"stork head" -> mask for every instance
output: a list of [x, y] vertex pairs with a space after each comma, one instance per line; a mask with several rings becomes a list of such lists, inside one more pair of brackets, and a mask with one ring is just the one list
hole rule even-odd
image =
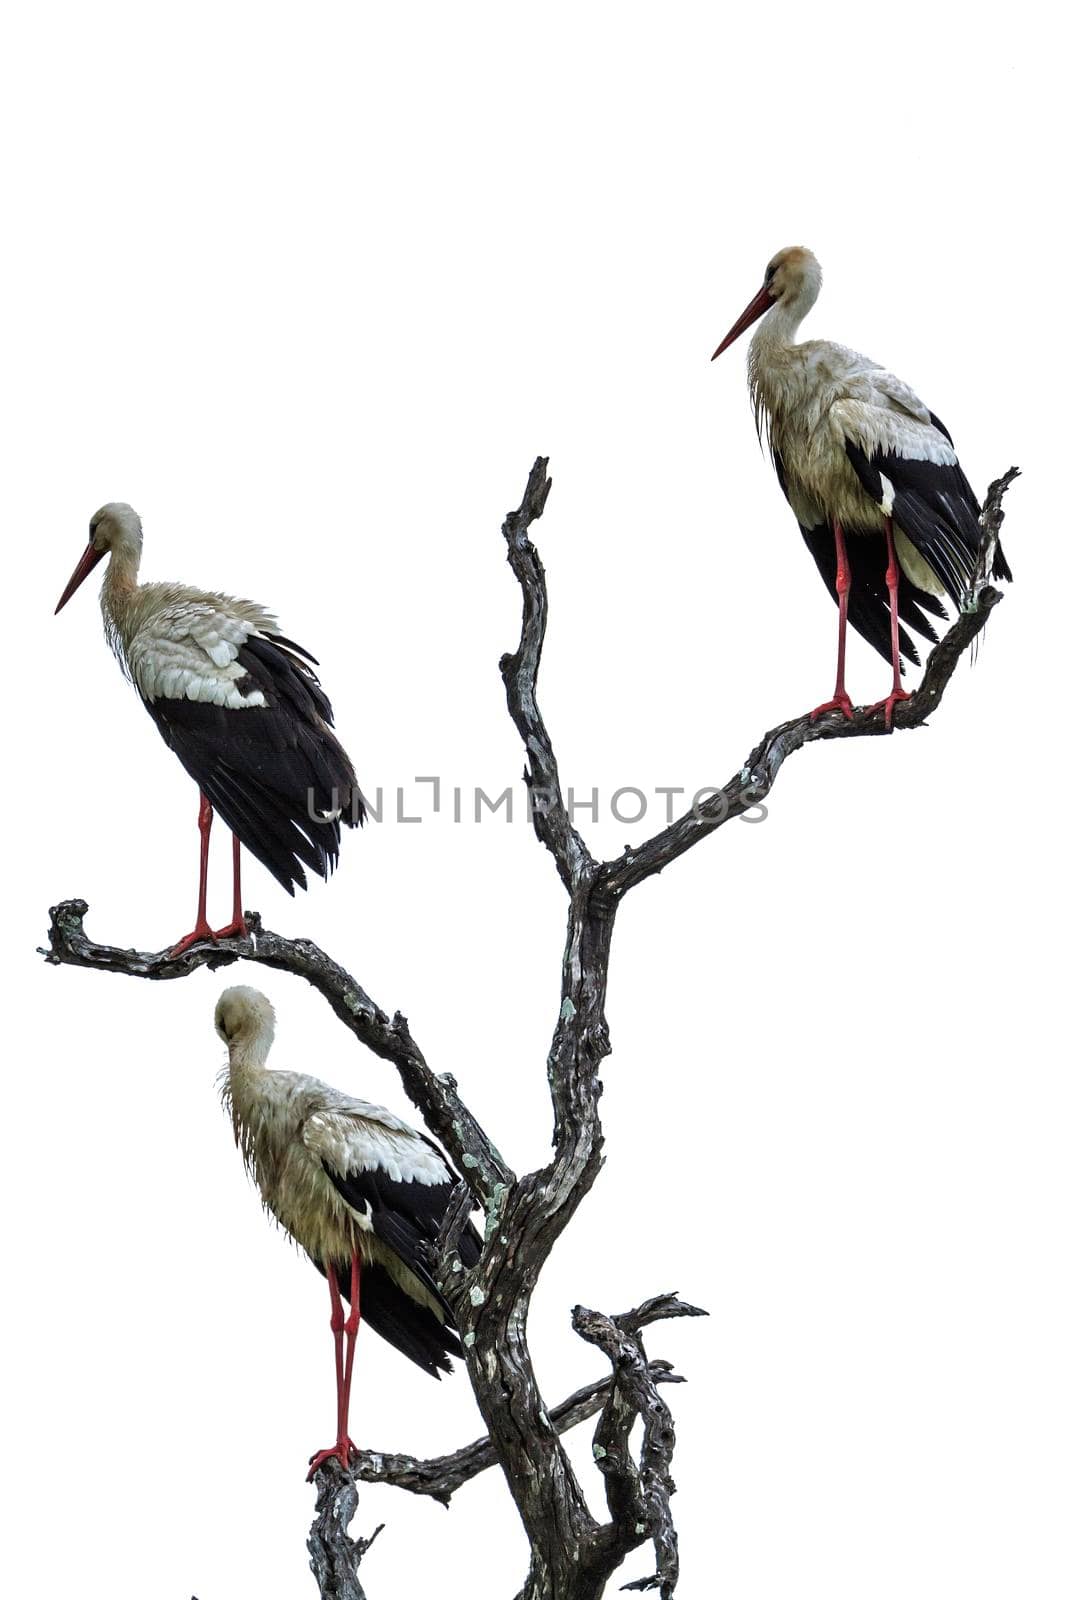
[[222, 992], [216, 1006], [214, 1019], [216, 1031], [232, 1052], [235, 1047], [252, 1048], [260, 1061], [265, 1059], [274, 1037], [275, 1015], [273, 1007], [265, 995], [250, 986], [232, 986]]
[[711, 358], [715, 359], [763, 315], [777, 305], [789, 308], [795, 326], [810, 309], [818, 295], [822, 279], [821, 268], [813, 252], [801, 246], [791, 246], [778, 251], [768, 263], [761, 287], [721, 342]]
[[99, 562], [109, 553], [120, 556], [134, 574], [139, 562], [142, 544], [142, 527], [140, 517], [127, 503], [113, 502], [101, 507], [90, 520], [90, 539], [56, 607], [57, 615]]

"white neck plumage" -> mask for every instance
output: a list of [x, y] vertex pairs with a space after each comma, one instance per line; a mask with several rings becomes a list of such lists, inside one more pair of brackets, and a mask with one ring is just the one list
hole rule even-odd
[[811, 372], [808, 363], [794, 355], [797, 330], [817, 299], [819, 286], [817, 282], [805, 282], [789, 299], [777, 301], [759, 322], [749, 345], [747, 362], [749, 390], [760, 438], [767, 437], [771, 446], [776, 447], [778, 420], [784, 408], [797, 405], [808, 388]]
[[229, 1048], [229, 1063], [220, 1075], [221, 1099], [231, 1118], [235, 1142], [241, 1150], [247, 1165], [252, 1165], [264, 1155], [262, 1149], [258, 1158], [256, 1154], [266, 1134], [268, 1147], [272, 1122], [273, 1098], [269, 1091], [270, 1080], [275, 1076], [266, 1063], [272, 1040], [270, 1032], [232, 1042]]
[[136, 626], [134, 618], [135, 602], [139, 591], [138, 576], [141, 555], [140, 541], [116, 540], [109, 555], [100, 592], [100, 603], [107, 635], [120, 660], [124, 660], [124, 648]]
[[812, 308], [818, 296], [818, 285], [805, 283], [799, 292], [787, 300], [778, 300], [759, 322], [750, 344], [750, 352], [754, 354], [759, 350], [770, 350], [794, 344], [799, 327]]
[[246, 1072], [255, 1074], [267, 1071], [266, 1064], [273, 1041], [273, 1030], [266, 1028], [249, 1032], [232, 1041], [229, 1046], [229, 1068], [231, 1077]]

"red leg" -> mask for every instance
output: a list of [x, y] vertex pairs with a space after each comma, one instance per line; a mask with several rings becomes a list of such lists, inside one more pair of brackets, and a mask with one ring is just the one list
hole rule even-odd
[[212, 806], [201, 790], [198, 823], [201, 839], [198, 903], [196, 924], [192, 932], [182, 938], [167, 953], [172, 957], [176, 957], [195, 944], [205, 939], [211, 939], [213, 935], [206, 918], [206, 906], [209, 844], [213, 815]]
[[232, 837], [233, 859], [233, 919], [235, 924], [239, 924], [242, 933], [246, 931], [242, 902], [241, 879], [240, 840], [234, 833]]
[[898, 703], [909, 698], [909, 693], [903, 690], [900, 667], [898, 606], [899, 570], [893, 535], [891, 517], [885, 517], [888, 560], [886, 579], [890, 602], [891, 646], [893, 673], [893, 683], [890, 695], [870, 709], [884, 709], [886, 729], [891, 731], [893, 726], [893, 707]]
[[845, 661], [848, 603], [851, 581], [851, 577], [842, 528], [838, 520], [834, 518], [833, 525], [837, 565], [835, 584], [839, 606], [837, 672], [834, 695], [831, 700], [816, 707], [810, 715], [813, 720], [825, 712], [831, 710], [840, 710], [846, 718], [851, 719], [853, 712], [852, 702], [845, 688]]
[[342, 1411], [342, 1402], [344, 1371], [344, 1309], [333, 1265], [328, 1268], [328, 1280], [331, 1298], [331, 1316], [330, 1325], [334, 1340], [335, 1370], [335, 1385], [337, 1420], [337, 1435], [340, 1439], [345, 1430], [345, 1418]]
[[345, 1329], [348, 1339], [343, 1387], [343, 1416], [339, 1419], [343, 1425], [339, 1432], [347, 1438], [350, 1397], [354, 1363], [354, 1350], [360, 1323], [360, 1256], [354, 1251], [351, 1262], [350, 1295], [350, 1307], [349, 1316], [345, 1324]]
[[[331, 1329], [334, 1335], [337, 1406], [337, 1440], [334, 1446], [318, 1451], [311, 1459], [307, 1479], [311, 1481], [324, 1461], [331, 1458], [338, 1459], [343, 1468], [348, 1469], [350, 1455], [356, 1448], [348, 1433], [348, 1418], [354, 1362], [355, 1344], [360, 1322], [360, 1257], [353, 1251], [351, 1263], [350, 1296], [350, 1310], [347, 1320], [343, 1315], [343, 1307], [333, 1267], [328, 1267], [327, 1274], [331, 1297]], [[347, 1334], [347, 1349], [342, 1358], [342, 1345]]]
[[232, 839], [233, 865], [233, 913], [231, 923], [214, 934], [216, 939], [247, 935], [247, 927], [242, 906], [240, 857], [240, 841], [234, 833]]

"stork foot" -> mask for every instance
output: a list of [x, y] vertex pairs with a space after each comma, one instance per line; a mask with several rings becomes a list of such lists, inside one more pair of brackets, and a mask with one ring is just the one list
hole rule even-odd
[[246, 922], [243, 915], [239, 921], [234, 921], [219, 930], [213, 930], [206, 922], [200, 923], [189, 933], [168, 950], [167, 954], [169, 959], [176, 959], [195, 945], [206, 941], [213, 942], [228, 938], [245, 936], [248, 931]]
[[835, 710], [840, 710], [847, 720], [851, 720], [854, 713], [853, 703], [846, 691], [840, 691], [830, 700], [817, 706], [810, 714], [810, 720], [814, 721], [827, 712]]
[[894, 710], [895, 705], [911, 698], [910, 692], [895, 687], [883, 701], [878, 702], [867, 708], [869, 714], [880, 710], [884, 712], [886, 731], [892, 731]]
[[200, 920], [192, 931], [181, 939], [168, 950], [167, 954], [170, 959], [175, 959], [183, 954], [195, 945], [205, 941], [212, 941], [217, 937], [206, 921]]
[[324, 1462], [329, 1459], [337, 1459], [344, 1470], [349, 1468], [351, 1454], [359, 1454], [358, 1449], [346, 1434], [335, 1445], [317, 1452], [310, 1459], [310, 1465], [306, 1481], [311, 1482]]

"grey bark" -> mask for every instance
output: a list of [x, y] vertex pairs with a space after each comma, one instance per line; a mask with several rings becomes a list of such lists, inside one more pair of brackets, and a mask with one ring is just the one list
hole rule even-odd
[[[194, 947], [178, 959], [97, 944], [84, 932], [85, 902], [72, 899], [52, 909], [47, 961], [160, 980], [245, 960], [304, 976], [362, 1043], [395, 1066], [406, 1092], [464, 1176], [434, 1253], [434, 1269], [453, 1306], [467, 1354], [467, 1371], [488, 1435], [450, 1456], [427, 1461], [366, 1450], [347, 1473], [328, 1461], [316, 1476], [317, 1507], [308, 1549], [321, 1595], [332, 1600], [366, 1600], [359, 1567], [372, 1541], [348, 1537], [361, 1481], [383, 1482], [444, 1501], [476, 1473], [500, 1464], [530, 1543], [529, 1567], [519, 1600], [599, 1600], [625, 1555], [644, 1543], [652, 1544], [656, 1573], [630, 1587], [655, 1588], [668, 1600], [678, 1586], [678, 1544], [670, 1509], [674, 1426], [660, 1388], [679, 1379], [667, 1363], [647, 1360], [642, 1329], [659, 1319], [703, 1314], [672, 1296], [657, 1296], [630, 1312], [612, 1317], [577, 1306], [574, 1329], [604, 1353], [611, 1375], [548, 1411], [539, 1389], [525, 1333], [530, 1300], [551, 1249], [595, 1181], [602, 1159], [600, 1064], [610, 1049], [605, 1007], [612, 932], [624, 895], [766, 796], [786, 759], [805, 745], [830, 739], [887, 736], [881, 712], [860, 708], [851, 722], [835, 711], [814, 722], [804, 714], [767, 732], [741, 768], [711, 798], [635, 848], [605, 863], [595, 859], [566, 810], [553, 746], [536, 696], [547, 618], [546, 574], [528, 531], [544, 510], [551, 484], [544, 457], [534, 463], [521, 505], [502, 525], [508, 560], [522, 591], [523, 609], [519, 648], [500, 662], [509, 712], [524, 745], [534, 831], [551, 855], [568, 897], [560, 1005], [548, 1054], [548, 1081], [555, 1116], [552, 1157], [536, 1171], [517, 1177], [461, 1097], [454, 1077], [433, 1072], [399, 1012], [390, 1017], [345, 970], [310, 941], [274, 935], [250, 914], [248, 937]], [[1002, 595], [983, 578], [989, 561], [979, 566], [965, 611], [931, 653], [919, 689], [895, 710], [895, 729], [919, 728], [936, 710], [959, 661], [980, 634]], [[601, 1521], [586, 1503], [561, 1437], [567, 1428], [600, 1410], [593, 1452], [604, 1481], [608, 1515]], [[455, 1243], [474, 1195], [485, 1212], [485, 1249], [473, 1269], [456, 1271]], [[989, 542], [996, 538], [1013, 469], [990, 487], [982, 517]], [[632, 1440], [637, 1428], [642, 1440], [635, 1458]]]

